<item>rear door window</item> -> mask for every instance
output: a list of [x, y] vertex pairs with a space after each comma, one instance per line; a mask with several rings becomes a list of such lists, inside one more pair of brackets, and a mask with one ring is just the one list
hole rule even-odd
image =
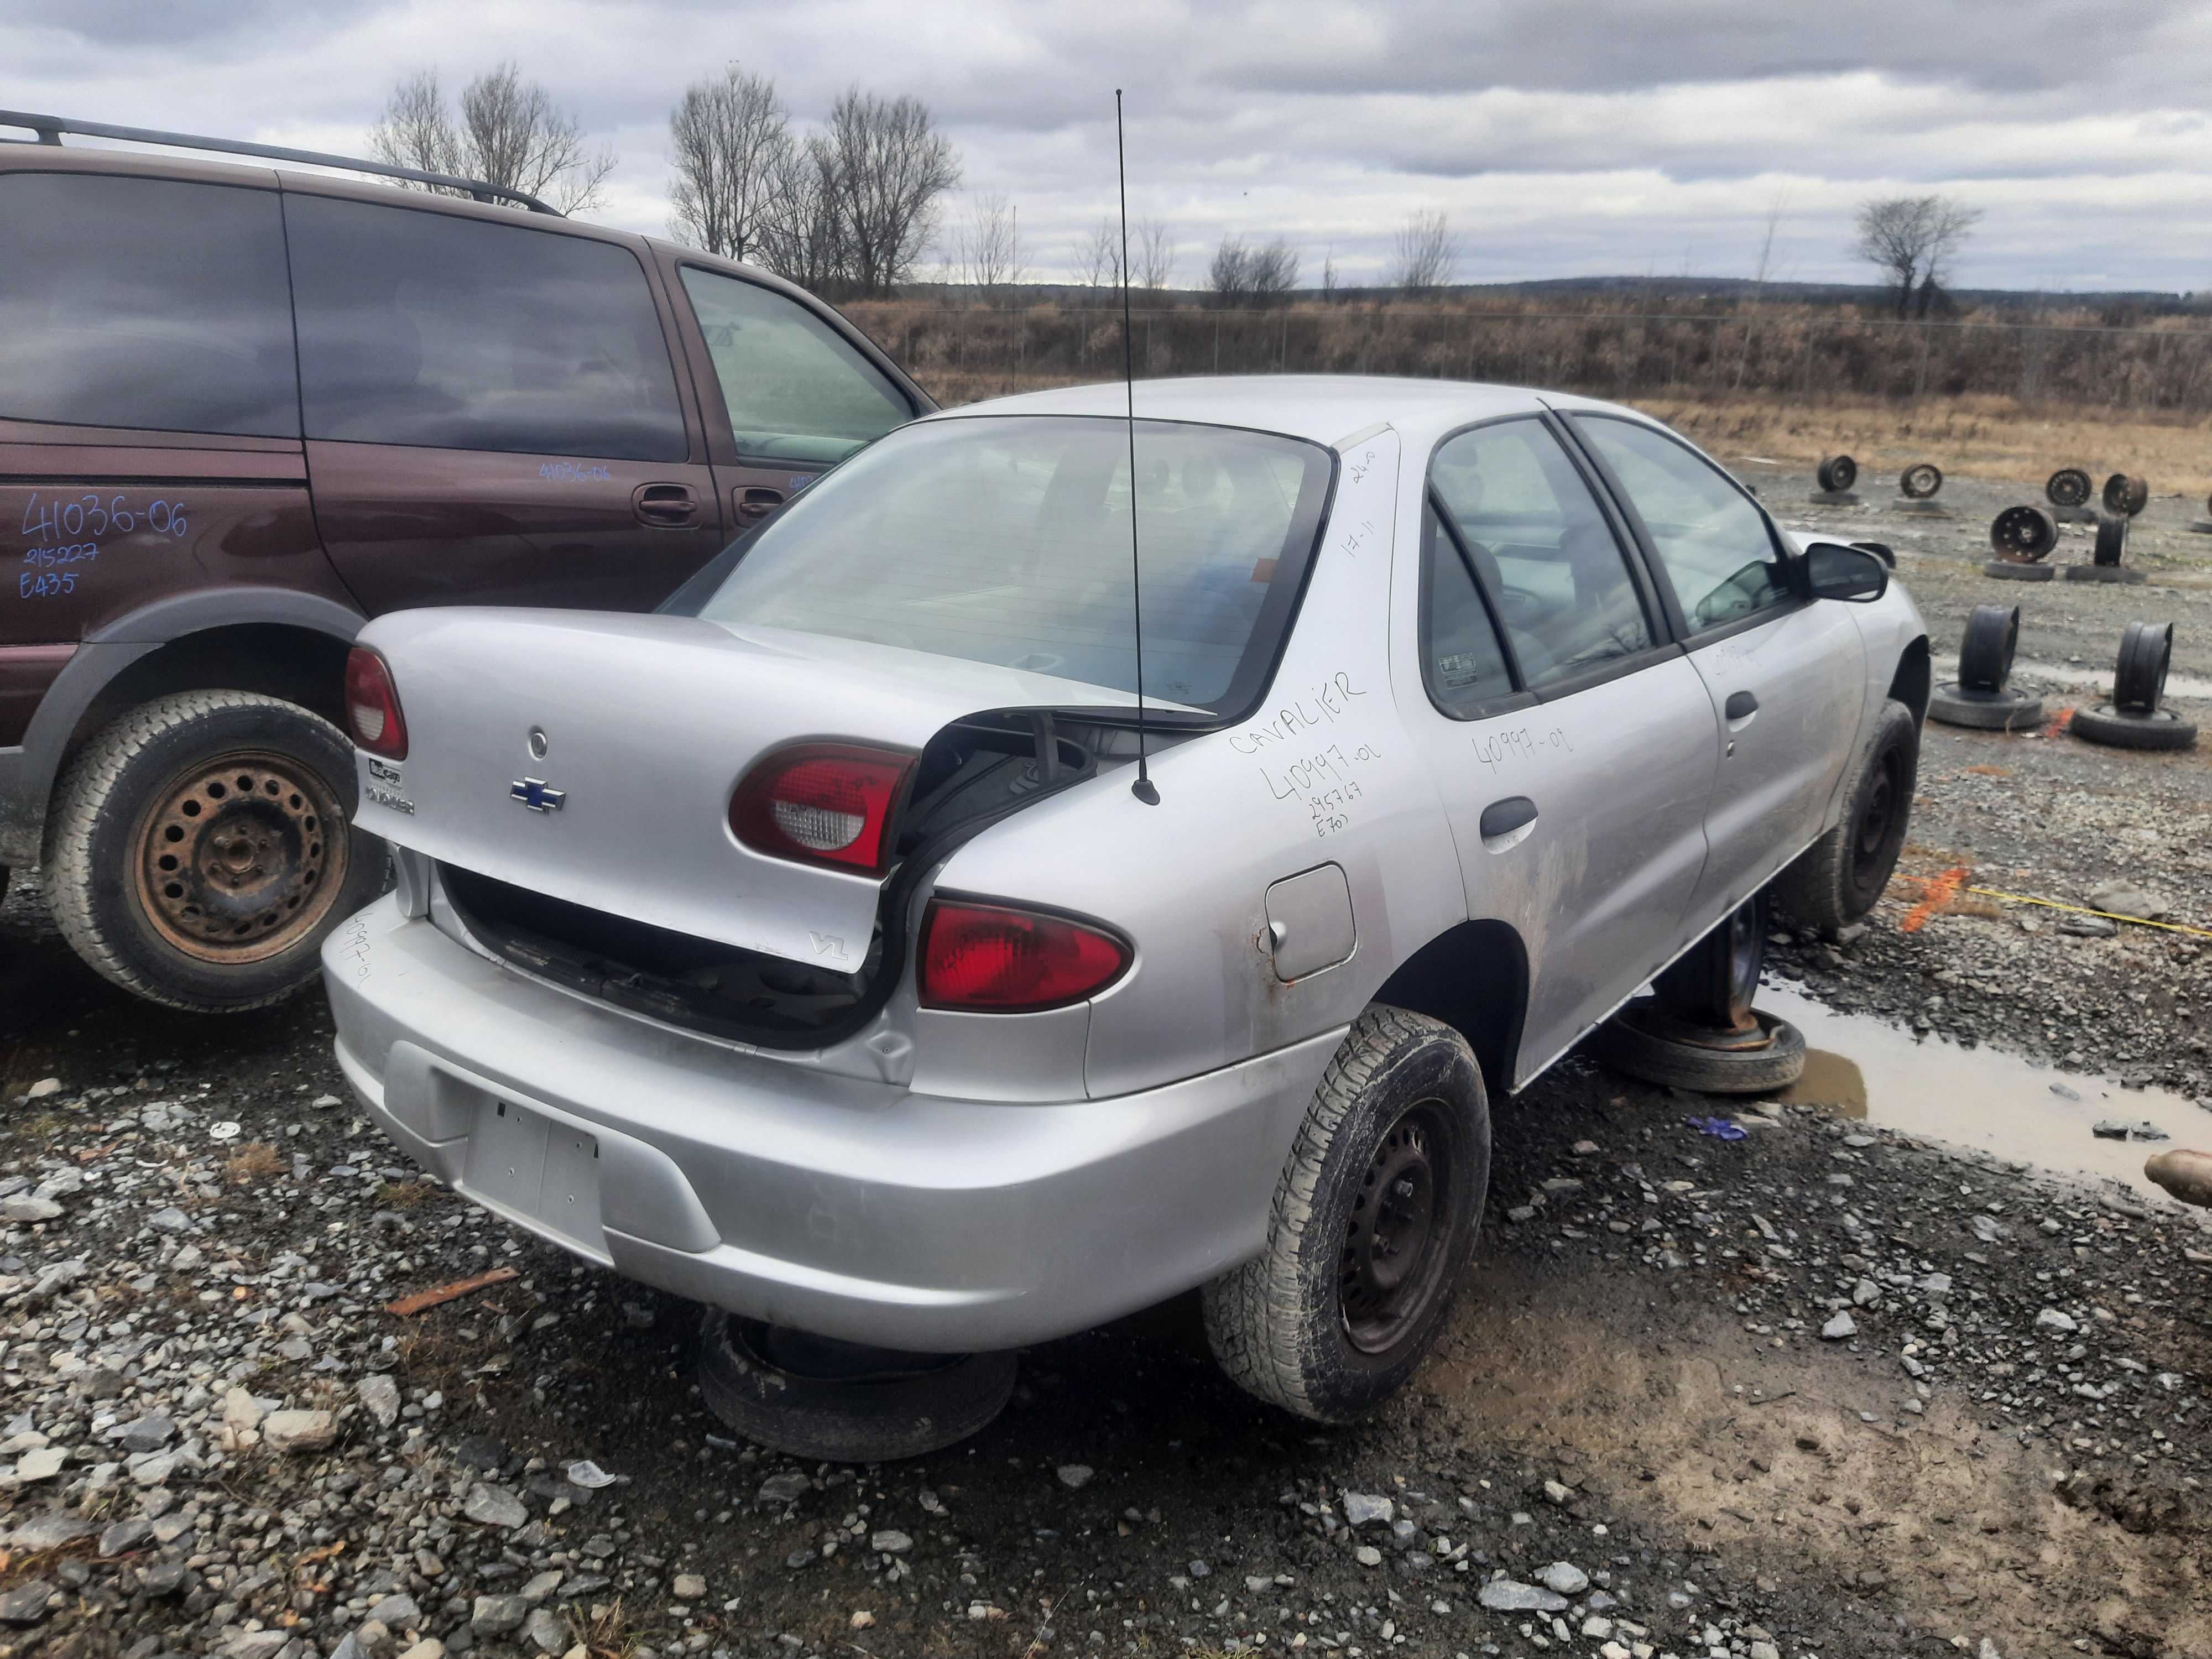
[[1440, 446], [1431, 467], [1431, 483], [1475, 571], [1498, 601], [1501, 620], [1528, 688], [1539, 690], [1650, 649], [1655, 640], [1642, 602], [1611, 526], [1559, 442], [1541, 422], [1531, 417], [1472, 428]]
[[298, 437], [300, 430], [283, 222], [276, 191], [184, 181], [64, 173], [11, 173], [0, 176], [0, 222], [7, 226], [0, 264], [0, 417], [46, 422], [223, 434]]
[[778, 463], [832, 465], [915, 414], [906, 397], [825, 319], [787, 296], [759, 284], [688, 264], [681, 275], [707, 343], [740, 454]]
[[1577, 428], [1612, 472], [1643, 522], [1692, 634], [1795, 604], [1797, 595], [1788, 566], [1759, 510], [1733, 483], [1687, 447], [1649, 427], [1619, 418], [1577, 416]]
[[297, 307], [305, 429], [309, 439], [652, 461], [684, 460], [688, 446], [670, 353], [643, 267], [627, 248], [592, 239], [446, 214], [303, 195], [286, 197]]
[[1515, 690], [1496, 627], [1463, 553], [1443, 526], [1432, 500], [1424, 514], [1422, 640], [1424, 676], [1431, 700], [1439, 709], [1455, 719], [1473, 718], [1484, 705], [1512, 695]]

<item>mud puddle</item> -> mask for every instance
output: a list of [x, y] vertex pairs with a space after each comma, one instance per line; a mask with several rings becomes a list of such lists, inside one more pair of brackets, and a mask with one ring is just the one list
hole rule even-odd
[[[2095, 667], [2081, 665], [2062, 665], [2016, 660], [2012, 670], [2014, 675], [2098, 691], [2107, 700], [2111, 694], [2115, 671], [2112, 665]], [[2197, 701], [2212, 701], [2212, 679], [2170, 673], [2166, 684], [2166, 696]]]
[[[1769, 984], [1760, 994], [1759, 1006], [1793, 1022], [1806, 1036], [1809, 1052], [1805, 1076], [1779, 1097], [1784, 1103], [1827, 1105], [1845, 1117], [2065, 1173], [2109, 1177], [2163, 1205], [2172, 1201], [2142, 1174], [2146, 1158], [2168, 1146], [2212, 1146], [2212, 1116], [2185, 1097], [2159, 1089], [2124, 1090], [2111, 1079], [2058, 1071], [1986, 1048], [1968, 1049], [1938, 1036], [1922, 1039], [1869, 1016], [1838, 1013], [1786, 985]], [[2149, 1121], [2172, 1138], [2160, 1142], [2104, 1139], [2092, 1134], [2093, 1126], [2103, 1119]]]

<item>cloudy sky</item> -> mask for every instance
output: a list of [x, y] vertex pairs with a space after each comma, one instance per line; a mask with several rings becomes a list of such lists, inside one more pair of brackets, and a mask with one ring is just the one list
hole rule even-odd
[[1415, 210], [1443, 209], [1462, 241], [1462, 281], [1591, 274], [1752, 275], [1770, 213], [1780, 207], [1771, 275], [1798, 280], [1863, 278], [1850, 252], [1851, 209], [1868, 195], [1948, 191], [1984, 212], [1954, 280], [1972, 287], [2197, 289], [2212, 283], [2212, 7], [2133, 0], [1959, 0], [1777, 5], [1771, 0], [1405, 0], [1359, 6], [1310, 0], [1197, 4], [1186, 0], [0, 0], [0, 106], [322, 149], [357, 149], [396, 78], [435, 66], [452, 86], [506, 58], [544, 83], [623, 158], [600, 219], [654, 233], [666, 228], [666, 112], [686, 82], [733, 60], [771, 76], [803, 125], [848, 84], [925, 99], [960, 147], [966, 191], [1005, 191], [1018, 206], [1027, 264], [1041, 277], [1064, 273], [1077, 242], [1113, 204], [1112, 88], [1128, 88], [1132, 211], [1166, 220], [1181, 243], [1179, 280], [1194, 282], [1224, 233], [1289, 238], [1310, 281], [1332, 255], [1348, 282], [1381, 276], [1396, 228]]

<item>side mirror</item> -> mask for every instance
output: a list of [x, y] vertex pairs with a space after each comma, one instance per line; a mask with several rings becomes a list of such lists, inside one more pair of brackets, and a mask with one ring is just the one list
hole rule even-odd
[[1806, 550], [1805, 561], [1814, 598], [1869, 604], [1881, 599], [1887, 591], [1889, 571], [1879, 556], [1861, 548], [1831, 543], [1814, 543]]

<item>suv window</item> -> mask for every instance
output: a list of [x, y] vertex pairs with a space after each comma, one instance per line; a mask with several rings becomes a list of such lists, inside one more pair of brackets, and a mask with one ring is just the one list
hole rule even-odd
[[654, 461], [684, 460], [689, 450], [668, 348], [642, 266], [626, 248], [586, 238], [426, 211], [294, 194], [285, 198], [298, 317], [300, 364], [307, 436], [317, 439]]
[[281, 210], [276, 191], [181, 181], [58, 173], [0, 174], [0, 221], [9, 226], [6, 254], [0, 261], [0, 416], [41, 422], [228, 434], [297, 437], [300, 428]]
[[1577, 416], [1577, 428], [1610, 469], [1640, 516], [1693, 633], [1793, 603], [1797, 596], [1782, 552], [1770, 534], [1764, 514], [1735, 484], [1687, 447], [1649, 427], [1616, 418]]
[[1443, 526], [1432, 501], [1424, 512], [1421, 636], [1424, 678], [1431, 700], [1440, 710], [1455, 718], [1469, 718], [1480, 705], [1510, 695], [1514, 689], [1493, 621], [1457, 544]]
[[720, 386], [739, 453], [782, 461], [834, 464], [913, 416], [908, 399], [826, 321], [795, 301], [760, 285], [688, 264], [681, 270]]
[[1488, 425], [1464, 432], [1439, 447], [1431, 477], [1468, 556], [1501, 605], [1501, 618], [1528, 689], [1539, 689], [1650, 647], [1653, 635], [1619, 544], [1602, 513], [1559, 442], [1533, 417]]

